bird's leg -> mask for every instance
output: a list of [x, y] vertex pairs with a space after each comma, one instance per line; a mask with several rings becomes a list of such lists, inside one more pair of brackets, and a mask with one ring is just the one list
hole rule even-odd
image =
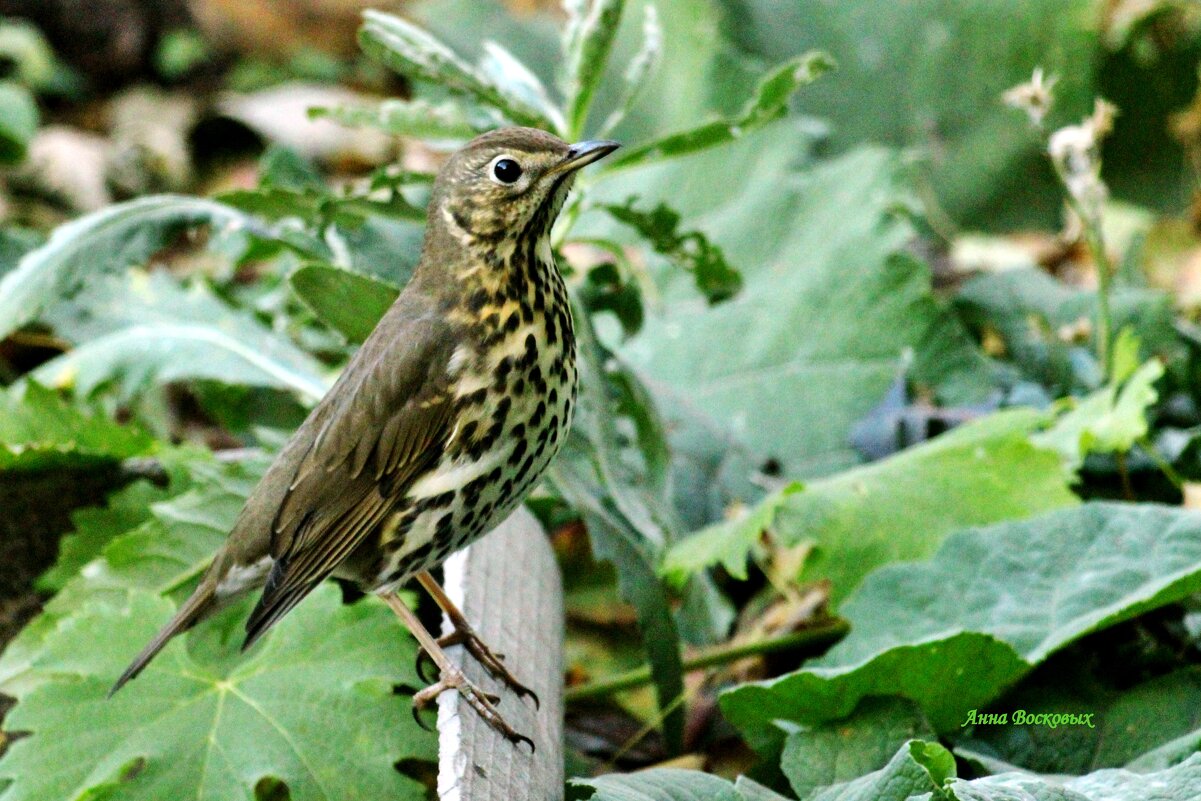
[[494, 678], [503, 683], [520, 697], [527, 696], [533, 699], [536, 707], [541, 706], [538, 696], [529, 688], [518, 681], [503, 663], [504, 656], [494, 652], [481, 640], [462, 613], [434, 578], [427, 570], [417, 574], [417, 579], [447, 616], [453, 627], [453, 631], [437, 640], [438, 645], [445, 648], [461, 644]]
[[440, 681], [413, 695], [413, 717], [446, 690], [457, 690], [473, 709], [495, 730], [514, 744], [528, 743], [532, 750], [536, 747], [531, 739], [518, 733], [509, 726], [495, 707], [498, 698], [482, 691], [467, 679], [460, 669], [453, 665], [441, 647], [416, 616], [395, 593], [387, 593], [383, 598], [409, 629], [420, 645], [428, 653], [440, 670]]

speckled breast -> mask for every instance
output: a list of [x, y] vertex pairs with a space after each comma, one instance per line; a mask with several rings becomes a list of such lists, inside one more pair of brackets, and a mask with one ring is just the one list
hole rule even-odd
[[439, 462], [412, 483], [397, 510], [380, 531], [374, 568], [374, 590], [387, 590], [442, 562], [450, 554], [490, 531], [521, 502], [542, 476], [569, 432], [578, 385], [574, 334], [567, 292], [554, 265], [537, 260], [504, 286], [476, 289], [467, 299], [471, 333], [454, 352], [447, 366], [455, 401], [454, 421]]

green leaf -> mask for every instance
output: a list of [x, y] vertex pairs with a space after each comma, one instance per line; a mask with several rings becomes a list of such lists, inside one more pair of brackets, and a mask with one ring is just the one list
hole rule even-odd
[[[1175, 764], [1197, 750], [1195, 743], [1201, 738], [1201, 667], [1189, 666], [1127, 688], [1114, 689], [1100, 684], [1108, 679], [1105, 662], [1100, 670], [1092, 671], [1079, 664], [1071, 652], [1047, 664], [993, 706], [998, 711], [1091, 713], [1090, 724], [1061, 726], [975, 725], [958, 744], [973, 752], [999, 758], [1016, 767], [1039, 774], [1082, 774], [1101, 769], [1145, 764], [1144, 770], [1168, 767], [1167, 761], [1152, 765], [1173, 750], [1181, 755], [1170, 764]], [[1184, 752], [1180, 747], [1190, 742], [1194, 745]]]
[[923, 715], [912, 702], [897, 698], [870, 698], [864, 700], [851, 716], [845, 720], [809, 728], [803, 728], [788, 735], [781, 757], [781, 767], [797, 797], [803, 799], [816, 789], [849, 781], [867, 773], [885, 768], [899, 748], [910, 740], [934, 735]]
[[1149, 429], [1147, 410], [1159, 399], [1154, 385], [1164, 373], [1163, 365], [1157, 360], [1151, 360], [1138, 369], [1130, 378], [1120, 385], [1112, 383], [1081, 400], [1047, 431], [1032, 438], [1038, 445], [1057, 450], [1073, 468], [1078, 468], [1083, 462], [1085, 456], [1091, 453], [1126, 453], [1138, 442], [1147, 436]]
[[0, 336], [5, 336], [25, 323], [38, 318], [45, 309], [60, 299], [72, 297], [105, 275], [123, 271], [132, 266], [144, 266], [153, 256], [191, 228], [204, 225], [219, 229], [232, 229], [255, 225], [245, 214], [220, 203], [199, 198], [163, 195], [147, 197], [112, 206], [61, 226], [55, 230], [46, 244], [25, 256], [16, 269], [0, 279]]
[[1086, 635], [1184, 598], [1201, 588], [1201, 515], [1151, 504], [1130, 505], [1088, 504], [1026, 520], [952, 534], [929, 561], [883, 567], [870, 575], [840, 610], [852, 625], [851, 634], [811, 666], [776, 679], [744, 685], [722, 694], [724, 713], [760, 748], [774, 738], [770, 721], [785, 719], [811, 725], [844, 717], [867, 695], [896, 694], [918, 702], [937, 732], [958, 728], [970, 710], [985, 707], [1010, 685], [1055, 652]]
[[40, 117], [37, 105], [27, 88], [10, 80], [2, 80], [0, 84], [0, 163], [14, 164], [23, 160], [30, 142], [36, 133]]
[[309, 110], [309, 116], [314, 119], [327, 118], [350, 127], [371, 127], [396, 136], [404, 136], [428, 140], [446, 140], [455, 141], [469, 139], [481, 131], [470, 120], [459, 105], [452, 102], [432, 103], [421, 99], [409, 100], [388, 99], [372, 106], [317, 107]]
[[[320, 586], [302, 606], [282, 621], [262, 648], [241, 659], [234, 642], [208, 648], [198, 659], [179, 640], [169, 645], [138, 680], [110, 700], [106, 693], [128, 657], [141, 647], [174, 610], [169, 600], [137, 591], [122, 608], [88, 605], [62, 621], [48, 638], [31, 668], [50, 677], [34, 689], [18, 694], [18, 703], [4, 721], [9, 730], [30, 732], [12, 745], [0, 762], [0, 778], [10, 781], [0, 798], [11, 801], [115, 794], [127, 799], [195, 798], [216, 801], [252, 797], [254, 785], [267, 776], [283, 781], [295, 801], [373, 798], [423, 799], [424, 788], [392, 767], [401, 759], [433, 759], [435, 737], [421, 731], [408, 712], [409, 701], [391, 692], [391, 685], [419, 683], [413, 664], [414, 645], [387, 609], [374, 598], [344, 606], [335, 586]], [[79, 720], [87, 720], [86, 734], [81, 734]]]
[[751, 551], [764, 532], [772, 528], [777, 514], [790, 497], [804, 490], [804, 485], [794, 482], [772, 493], [745, 514], [735, 519], [718, 523], [697, 532], [677, 543], [668, 551], [660, 568], [660, 573], [674, 584], [681, 585], [690, 577], [711, 566], [720, 564], [733, 578], [744, 581], [747, 577], [746, 562]]
[[914, 796], [940, 801], [947, 797], [940, 791], [947, 779], [955, 775], [954, 757], [938, 743], [913, 740], [904, 744], [881, 769], [848, 782], [827, 787], [810, 794], [807, 801], [905, 801]]
[[563, 72], [560, 83], [566, 100], [566, 131], [570, 139], [578, 138], [584, 132], [594, 93], [604, 74], [625, 6], [625, 0], [582, 0], [569, 5], [569, 19], [564, 33], [563, 50]]
[[310, 264], [297, 269], [289, 278], [292, 288], [300, 298], [323, 322], [341, 333], [352, 343], [363, 342], [398, 296], [399, 290], [396, 286], [369, 276], [322, 264]]
[[633, 208], [637, 198], [631, 198], [623, 205], [606, 204], [602, 207], [618, 221], [636, 230], [651, 246], [656, 253], [667, 257], [676, 265], [692, 273], [698, 289], [710, 303], [717, 303], [735, 296], [742, 287], [742, 277], [726, 260], [722, 250], [699, 231], [679, 231], [680, 215], [665, 204], [660, 204], [648, 212]]
[[1137, 773], [1124, 770], [1105, 770], [1065, 780], [1062, 784], [1026, 774], [1012, 773], [968, 781], [954, 779], [946, 784], [947, 798], [953, 801], [1023, 801], [1028, 798], [1037, 801], [1191, 801], [1196, 798], [1197, 787], [1201, 785], [1201, 755], [1195, 755], [1179, 765], [1156, 773]]
[[485, 106], [495, 109], [515, 124], [548, 129], [554, 124], [537, 109], [531, 107], [508, 87], [498, 84], [464, 61], [444, 44], [420, 28], [393, 15], [371, 10], [364, 13], [365, 22], [359, 33], [360, 44], [368, 55], [407, 77], [429, 81], [455, 93], [469, 97]]
[[612, 774], [593, 779], [572, 779], [574, 786], [592, 787], [597, 789], [590, 801], [701, 801], [740, 801], [740, 795], [730, 783], [724, 779], [700, 772], [670, 768], [655, 768], [628, 775]]
[[[918, 351], [918, 380], [929, 385], [983, 388], [992, 371], [952, 317], [932, 296], [927, 266], [899, 253], [916, 233], [909, 222], [895, 213], [904, 196], [902, 165], [897, 155], [881, 150], [861, 151], [802, 173], [782, 172], [780, 161], [797, 149], [796, 135], [785, 127], [761, 133], [753, 150], [705, 154], [687, 171], [656, 173], [662, 178], [679, 177], [671, 193], [685, 201], [717, 191], [712, 182], [730, 184], [726, 202], [708, 210], [681, 208], [690, 219], [742, 269], [745, 287], [735, 299], [713, 307], [681, 297], [692, 290], [671, 286], [664, 292], [669, 301], [621, 351], [654, 387], [664, 387], [708, 415], [760, 458], [776, 457], [785, 475], [800, 477], [827, 474], [859, 461], [848, 442], [851, 430], [883, 397], [907, 348]], [[731, 177], [727, 162], [733, 159], [738, 166]]]
[[268, 460], [262, 456], [228, 465], [216, 463], [206, 454], [187, 453], [180, 464], [185, 474], [170, 484], [171, 497], [150, 507], [150, 517], [134, 528], [109, 539], [100, 554], [66, 582], [62, 590], [49, 601], [40, 615], [8, 644], [0, 658], [0, 692], [17, 698], [50, 678], [48, 672], [35, 670], [33, 666], [43, 648], [45, 639], [66, 619], [85, 605], [105, 603], [123, 609], [133, 592], [153, 592], [181, 600], [224, 542], [249, 494], [266, 469]]
[[71, 515], [74, 531], [60, 539], [58, 556], [53, 566], [37, 580], [37, 588], [43, 591], [57, 592], [88, 563], [98, 555], [111, 540], [141, 525], [151, 518], [150, 506], [154, 503], [164, 500], [172, 494], [171, 490], [154, 486], [146, 481], [138, 481], [111, 495], [105, 507], [78, 509]]
[[662, 572], [676, 580], [720, 562], [734, 578], [746, 579], [745, 559], [763, 531], [772, 530], [778, 543], [790, 547], [808, 541], [815, 546], [806, 562], [800, 581], [832, 580], [835, 598], [843, 598], [879, 565], [928, 557], [955, 529], [1023, 517], [1076, 503], [1068, 487], [1069, 476], [1055, 452], [1034, 446], [1026, 436], [1047, 420], [1045, 414], [1029, 409], [1003, 411], [965, 425], [891, 457], [801, 486], [797, 483], [764, 498], [744, 520], [716, 524], [681, 541], [667, 553]]
[[638, 50], [629, 61], [623, 75], [621, 94], [615, 106], [600, 129], [600, 135], [607, 135], [622, 122], [630, 111], [637, 103], [646, 89], [651, 77], [659, 66], [663, 55], [663, 32], [656, 6], [648, 2], [644, 7], [644, 19], [642, 31], [642, 41]]
[[761, 79], [753, 96], [736, 116], [712, 121], [687, 130], [667, 135], [643, 144], [620, 151], [606, 166], [602, 174], [626, 167], [683, 156], [731, 142], [783, 116], [787, 111], [789, 100], [798, 89], [811, 83], [833, 67], [835, 63], [824, 53], [814, 51], [788, 60], [774, 68]]
[[37, 368], [31, 375], [35, 380], [58, 387], [69, 387], [84, 396], [115, 382], [123, 397], [129, 397], [152, 385], [174, 381], [206, 379], [228, 384], [266, 387], [293, 392], [313, 402], [321, 398], [328, 386], [323, 366], [283, 336], [265, 327], [252, 314], [231, 308], [199, 282], [183, 288], [166, 274], [134, 272], [120, 280], [111, 279], [93, 285], [87, 294], [57, 308], [47, 317], [73, 339], [84, 340], [77, 347]]
[[808, 483], [805, 491], [787, 499], [776, 516], [775, 531], [785, 546], [811, 541], [814, 547], [799, 578], [803, 581], [831, 580], [835, 599], [843, 599], [873, 570], [886, 564], [928, 558], [951, 532], [966, 527], [1022, 518], [1078, 503], [1068, 486], [1072, 477], [1055, 451], [1033, 444], [1029, 435], [1046, 420], [1046, 414], [1026, 408], [997, 412], [880, 461]]
[[87, 414], [55, 393], [35, 383], [29, 383], [0, 392], [0, 471], [28, 470], [43, 470], [70, 465], [112, 462], [153, 452], [156, 444], [146, 433], [134, 427], [120, 425], [98, 414]]

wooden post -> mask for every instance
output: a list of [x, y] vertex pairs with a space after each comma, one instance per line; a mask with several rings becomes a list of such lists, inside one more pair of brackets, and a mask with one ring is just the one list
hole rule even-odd
[[[533, 755], [526, 745], [514, 746], [489, 727], [453, 692], [444, 693], [438, 700], [439, 760], [438, 793], [440, 801], [561, 801], [564, 795], [563, 752], [563, 603], [560, 573], [547, 537], [534, 516], [522, 506], [491, 534], [448, 559], [444, 566], [444, 588], [486, 643], [506, 657], [506, 664], [517, 678], [537, 693], [542, 704], [537, 710], [531, 699], [521, 699], [496, 683], [461, 647], [447, 649], [450, 656], [478, 686], [501, 696], [500, 710], [513, 729], [532, 738], [538, 747]], [[444, 618], [444, 634], [450, 631]]]

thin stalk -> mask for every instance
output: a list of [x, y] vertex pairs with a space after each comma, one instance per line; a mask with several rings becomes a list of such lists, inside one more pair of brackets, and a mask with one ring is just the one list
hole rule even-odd
[[1159, 451], [1154, 444], [1145, 436], [1138, 441], [1138, 443], [1157, 466], [1166, 478], [1179, 490], [1183, 490], [1185, 480], [1175, 469], [1172, 465]]
[[[687, 672], [725, 664], [750, 656], [789, 650], [802, 650], [813, 653], [819, 652], [845, 636], [849, 629], [849, 624], [844, 620], [836, 618], [816, 627], [771, 638], [746, 642], [730, 643], [704, 650], [682, 661], [682, 668]], [[652, 681], [649, 665], [638, 668], [565, 690], [566, 700], [570, 702], [596, 698], [646, 685]]]
[[1098, 319], [1097, 340], [1098, 358], [1102, 366], [1104, 378], [1109, 379], [1112, 374], [1112, 354], [1111, 350], [1112, 320], [1110, 305], [1110, 295], [1113, 272], [1105, 247], [1101, 229], [1100, 220], [1081, 217], [1085, 232], [1085, 238], [1094, 260], [1098, 275]]

